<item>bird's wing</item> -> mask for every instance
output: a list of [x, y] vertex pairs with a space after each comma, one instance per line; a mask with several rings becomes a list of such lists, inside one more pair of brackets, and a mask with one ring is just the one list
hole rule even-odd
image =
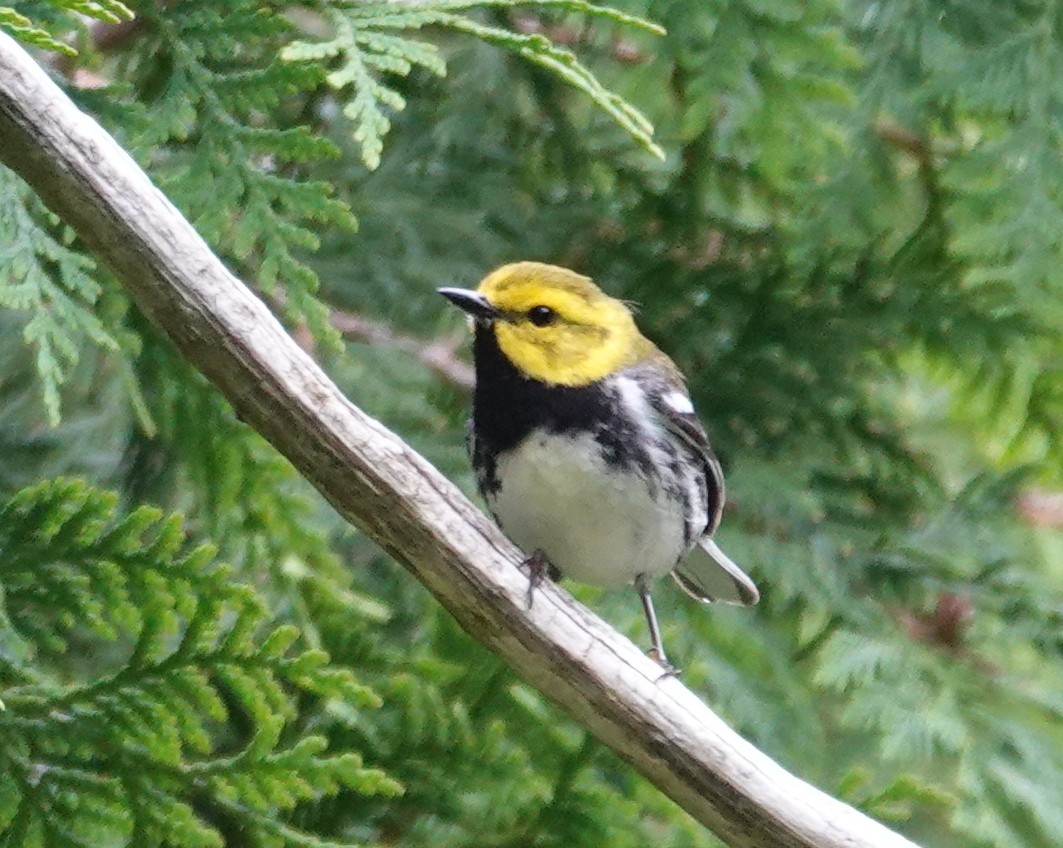
[[703, 536], [672, 572], [672, 576], [682, 589], [697, 600], [704, 602], [718, 601], [744, 605], [757, 604], [760, 594], [753, 582], [716, 544], [711, 537], [720, 524], [725, 500], [725, 485], [721, 466], [712, 449], [706, 432], [696, 415], [691, 401], [677, 369], [668, 361], [662, 370], [661, 379], [650, 381], [649, 402], [667, 431], [685, 445], [704, 465], [707, 488], [707, 525]]
[[719, 526], [725, 501], [725, 487], [722, 468], [712, 449], [706, 432], [696, 414], [691, 400], [678, 370], [668, 360], [667, 367], [654, 363], [655, 379], [644, 381], [649, 402], [660, 422], [670, 434], [680, 442], [700, 461], [704, 468], [707, 488], [707, 522], [705, 534], [710, 536]]

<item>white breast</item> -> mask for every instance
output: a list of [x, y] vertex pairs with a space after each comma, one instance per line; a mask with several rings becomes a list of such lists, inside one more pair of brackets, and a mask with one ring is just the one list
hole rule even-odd
[[501, 487], [490, 499], [490, 505], [505, 533], [529, 555], [538, 548], [567, 576], [589, 584], [607, 587], [630, 583], [638, 574], [662, 575], [670, 572], [685, 549], [683, 508], [678, 501], [665, 497], [657, 486], [660, 503], [653, 499], [648, 482], [634, 471], [622, 472], [606, 464], [592, 435], [542, 434], [531, 437], [499, 458], [497, 470]]

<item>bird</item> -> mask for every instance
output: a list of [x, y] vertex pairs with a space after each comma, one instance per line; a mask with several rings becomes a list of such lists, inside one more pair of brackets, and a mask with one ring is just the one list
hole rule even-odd
[[655, 579], [668, 574], [697, 601], [752, 605], [759, 601], [758, 587], [712, 540], [721, 520], [725, 501], [724, 475], [689, 395], [683, 374], [666, 354], [638, 330], [630, 305], [605, 293], [590, 278], [560, 266], [524, 260], [496, 268], [474, 289], [446, 287], [437, 291], [468, 315], [472, 324], [475, 383], [467, 442], [479, 490], [498, 526], [526, 555], [530, 573], [529, 604], [535, 585], [548, 575], [606, 588], [633, 585], [641, 600], [651, 640], [650, 654], [670, 673], [679, 673], [667, 658], [651, 594]]

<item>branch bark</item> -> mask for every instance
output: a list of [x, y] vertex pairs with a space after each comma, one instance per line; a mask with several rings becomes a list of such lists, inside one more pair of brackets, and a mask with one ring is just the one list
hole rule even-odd
[[543, 586], [531, 611], [524, 608], [526, 579], [517, 567], [519, 553], [452, 484], [386, 428], [352, 405], [305, 352], [295, 345], [263, 303], [235, 278], [138, 166], [94, 120], [81, 112], [11, 38], [0, 32], [0, 160], [18, 172], [116, 274], [149, 317], [166, 332], [185, 357], [213, 381], [245, 421], [262, 433], [346, 517], [408, 568], [465, 628], [728, 844], [737, 848], [912, 848], [914, 844], [793, 776], [732, 731], [676, 678], [662, 678], [660, 668], [631, 643], [554, 586]]

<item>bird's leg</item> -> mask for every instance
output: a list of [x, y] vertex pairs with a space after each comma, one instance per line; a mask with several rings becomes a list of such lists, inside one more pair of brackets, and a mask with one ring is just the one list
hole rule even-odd
[[549, 561], [542, 549], [537, 549], [522, 563], [528, 568], [529, 580], [525, 606], [530, 610], [533, 604], [534, 591], [547, 579], [553, 577], [556, 570]]
[[657, 619], [651, 598], [649, 586], [649, 577], [645, 574], [639, 574], [634, 581], [641, 600], [648, 624], [652, 646], [649, 653], [665, 670], [665, 676], [676, 676], [680, 675], [680, 670], [669, 663], [665, 653]]

